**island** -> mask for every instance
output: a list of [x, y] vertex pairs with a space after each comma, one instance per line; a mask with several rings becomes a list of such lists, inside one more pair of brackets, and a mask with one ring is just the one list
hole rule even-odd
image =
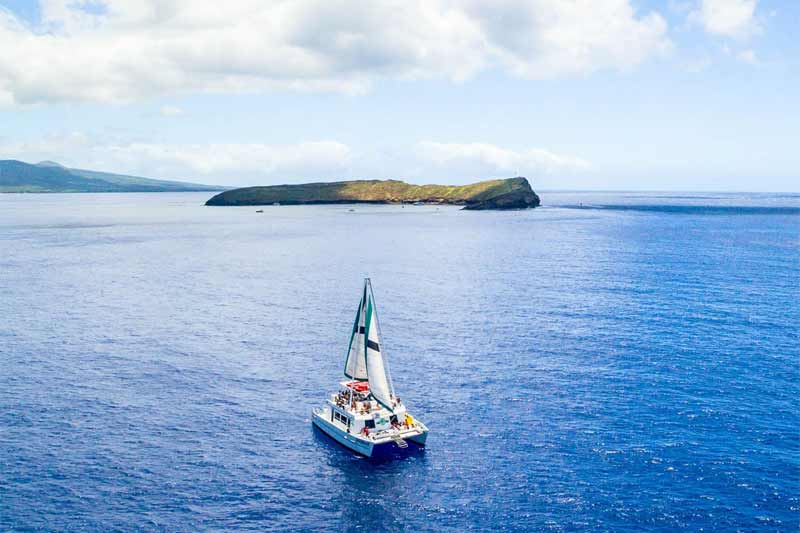
[[220, 191], [223, 187], [176, 181], [169, 181], [91, 170], [68, 168], [53, 161], [45, 161], [35, 164], [31, 164], [16, 160], [0, 160], [0, 193], [73, 193], [96, 192], [177, 192], [200, 191]]
[[447, 185], [415, 185], [396, 180], [369, 180], [249, 187], [230, 190], [216, 195], [206, 202], [206, 206], [249, 206], [266, 205], [345, 204], [358, 203], [381, 204], [415, 203], [460, 205], [469, 210], [534, 208], [540, 205], [540, 198], [532, 189], [527, 179], [523, 177], [489, 180], [461, 186]]

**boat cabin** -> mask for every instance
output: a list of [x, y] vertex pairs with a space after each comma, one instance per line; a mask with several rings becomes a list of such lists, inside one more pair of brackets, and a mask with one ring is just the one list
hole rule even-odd
[[406, 413], [405, 407], [397, 397], [394, 401], [393, 412], [381, 405], [371, 393], [369, 389], [369, 384], [365, 381], [342, 381], [338, 392], [331, 395], [328, 401], [330, 407], [331, 423], [339, 422], [348, 433], [369, 435], [391, 430], [399, 427], [413, 425], [413, 420]]

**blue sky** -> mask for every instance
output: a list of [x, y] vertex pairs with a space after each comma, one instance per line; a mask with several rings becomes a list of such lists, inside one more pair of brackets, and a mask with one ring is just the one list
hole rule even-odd
[[221, 4], [182, 0], [45, 0], [38, 2], [0, 0], [0, 157], [33, 161], [53, 159], [69, 166], [229, 185], [246, 185], [340, 179], [397, 178], [419, 183], [466, 183], [477, 179], [525, 175], [542, 189], [603, 189], [800, 191], [800, 85], [798, 81], [800, 2], [755, 0], [673, 0], [669, 2], [517, 0], [441, 0], [361, 3], [350, 1], [274, 1], [234, 0]]

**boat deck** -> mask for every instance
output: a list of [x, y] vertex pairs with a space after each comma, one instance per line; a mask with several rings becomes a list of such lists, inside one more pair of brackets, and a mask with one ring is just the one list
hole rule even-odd
[[408, 439], [418, 443], [416, 444], [424, 445], [424, 437], [429, 429], [424, 424], [416, 420], [410, 425], [403, 424], [382, 430], [372, 430], [368, 434], [358, 433], [350, 433], [348, 426], [337, 419], [331, 417], [331, 412], [329, 407], [318, 408], [313, 410], [313, 415], [315, 419], [320, 421], [325, 427], [323, 429], [333, 429], [346, 436], [349, 441], [358, 441], [366, 444], [379, 445], [393, 442], [398, 443], [398, 447], [404, 447], [402, 443], [403, 439]]

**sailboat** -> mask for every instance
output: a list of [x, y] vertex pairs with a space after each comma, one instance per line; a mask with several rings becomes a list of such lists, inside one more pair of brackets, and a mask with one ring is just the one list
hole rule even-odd
[[382, 342], [371, 282], [366, 278], [352, 330], [344, 367], [344, 375], [347, 379], [340, 382], [338, 391], [330, 395], [324, 405], [312, 411], [312, 424], [344, 446], [368, 458], [409, 448], [409, 443], [424, 447], [429, 429], [420, 421], [411, 416], [401, 398], [395, 395]]

